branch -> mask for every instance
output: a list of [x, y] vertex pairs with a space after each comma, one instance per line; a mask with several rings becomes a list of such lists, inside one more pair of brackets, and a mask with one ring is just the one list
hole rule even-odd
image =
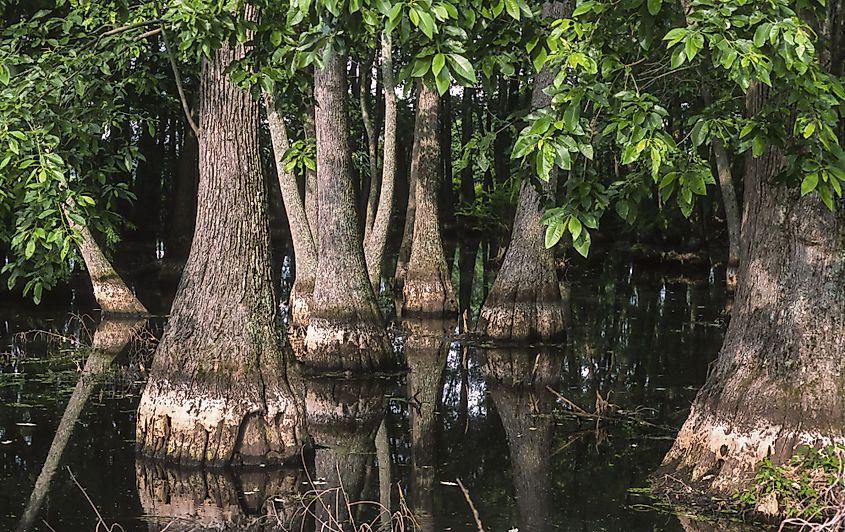
[[132, 40], [139, 41], [143, 40], [147, 38], [163, 32], [162, 28], [157, 28], [138, 35]]
[[137, 28], [155, 24], [161, 24], [162, 21], [159, 19], [155, 19], [151, 20], [143, 21], [133, 23], [112, 29], [100, 34], [100, 39], [115, 35], [122, 32], [131, 30]]
[[[182, 83], [182, 78], [173, 52], [170, 45], [163, 23], [159, 23], [159, 28], [161, 31], [162, 38], [165, 48], [174, 76], [180, 101], [187, 120], [197, 139], [200, 139], [200, 129], [194, 120], [189, 107]], [[163, 12], [160, 0], [156, 0], [155, 4], [158, 15], [161, 17]]]

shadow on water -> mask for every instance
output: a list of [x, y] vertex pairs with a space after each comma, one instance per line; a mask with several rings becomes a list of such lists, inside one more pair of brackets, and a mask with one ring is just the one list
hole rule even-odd
[[[400, 325], [405, 332], [396, 342], [410, 371], [397, 381], [309, 378], [298, 383], [314, 451], [286, 470], [180, 471], [134, 458], [134, 419], [145, 359], [130, 362], [121, 356], [109, 371], [125, 375], [121, 383], [96, 386], [90, 375], [104, 372], [117, 354], [122, 333], [104, 321], [95, 338], [92, 353], [83, 366], [75, 348], [84, 326], [63, 321], [40, 325], [24, 316], [8, 321], [0, 339], [0, 483], [0, 529], [43, 529], [42, 519], [60, 530], [94, 530], [98, 517], [62, 468], [70, 466], [107, 523], [118, 523], [125, 530], [350, 530], [351, 523], [389, 530], [391, 513], [410, 508], [419, 530], [477, 531], [472, 505], [486, 530], [550, 531], [555, 530], [750, 530], [734, 524], [699, 522], [657, 510], [649, 498], [640, 494], [668, 448], [720, 345], [724, 326], [722, 292], [706, 271], [644, 269], [620, 255], [610, 254], [580, 266], [568, 279], [571, 318], [566, 345], [541, 348], [481, 349], [454, 335], [455, 322], [404, 320]], [[44, 327], [71, 340], [59, 344], [34, 337], [24, 342], [16, 332]], [[462, 287], [469, 321], [476, 315], [482, 283]], [[476, 279], [484, 279], [485, 268], [467, 268]], [[406, 514], [406, 530], [414, 529]]]

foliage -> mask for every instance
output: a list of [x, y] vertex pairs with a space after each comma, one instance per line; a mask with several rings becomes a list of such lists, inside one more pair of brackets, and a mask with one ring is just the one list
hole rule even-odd
[[829, 505], [831, 497], [840, 498], [845, 491], [845, 465], [843, 461], [845, 446], [835, 444], [820, 448], [801, 445], [793, 456], [785, 465], [775, 466], [770, 459], [766, 458], [759, 463], [753, 486], [746, 490], [736, 492], [733, 497], [737, 501], [746, 506], [753, 508], [765, 497], [774, 494], [777, 499], [779, 511], [785, 516], [815, 521], [821, 520], [828, 514], [836, 510]]
[[[547, 181], [555, 168], [576, 185], [567, 187], [583, 199], [574, 199], [565, 193], [562, 204], [546, 212], [547, 245], [553, 245], [567, 234], [583, 255], [589, 248], [589, 229], [594, 229], [609, 204], [626, 221], [633, 222], [637, 200], [654, 195], [663, 206], [673, 198], [685, 217], [691, 214], [696, 196], [704, 195], [715, 181], [701, 148], [718, 138], [739, 153], [750, 150], [758, 158], [771, 148], [783, 151], [788, 165], [781, 178], [787, 186], [800, 186], [802, 196], [816, 190], [823, 202], [832, 210], [834, 197], [842, 197], [845, 157], [835, 132], [845, 95], [841, 80], [824, 70], [815, 48], [819, 39], [807, 21], [824, 5], [778, 0], [769, 2], [692, 0], [685, 6], [659, 1], [620, 1], [587, 0], [578, 3], [571, 17], [554, 21], [544, 44], [549, 51], [542, 64], [555, 78], [548, 91], [552, 103], [531, 114], [514, 147], [512, 156], [529, 164], [538, 180]], [[767, 86], [776, 96], [755, 116], [743, 116], [742, 102], [747, 92]], [[702, 101], [701, 84], [708, 93], [717, 95], [718, 105]]]

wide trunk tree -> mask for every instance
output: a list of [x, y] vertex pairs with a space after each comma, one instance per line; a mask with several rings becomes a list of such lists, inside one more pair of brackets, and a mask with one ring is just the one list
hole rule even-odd
[[418, 94], [413, 153], [411, 164], [411, 180], [415, 187], [416, 210], [414, 220], [410, 258], [403, 286], [404, 303], [403, 312], [407, 314], [437, 315], [452, 314], [456, 312], [455, 297], [443, 248], [438, 211], [442, 164], [440, 160], [439, 119], [440, 98], [434, 88], [421, 81], [418, 85]]
[[[771, 148], [758, 158], [748, 155], [744, 180], [744, 205], [738, 285], [732, 316], [719, 357], [691, 408], [691, 412], [664, 461], [660, 471], [714, 492], [728, 493], [748, 485], [758, 462], [768, 456], [776, 465], [786, 462], [801, 444], [822, 445], [835, 441], [845, 442], [845, 296], [845, 216], [842, 210], [828, 211], [815, 194], [800, 198], [798, 192], [775, 181], [786, 161], [779, 149]], [[753, 84], [745, 100], [750, 117], [759, 112], [767, 96], [761, 86]]]
[[348, 138], [346, 56], [334, 53], [321, 68], [315, 68], [314, 83], [319, 221], [318, 252], [319, 262], [309, 323], [306, 335], [303, 359], [309, 366], [326, 369], [365, 370], [383, 367], [390, 363], [389, 348], [381, 316], [366, 270], [351, 171], [351, 153]]
[[138, 408], [137, 445], [141, 454], [182, 464], [222, 466], [233, 463], [268, 463], [285, 461], [299, 453], [301, 413], [287, 381], [284, 343], [272, 276], [266, 189], [260, 166], [258, 139], [259, 105], [248, 93], [231, 83], [225, 71], [231, 62], [243, 56], [244, 49], [224, 46], [203, 64], [200, 86], [200, 112], [202, 127], [199, 140], [200, 166], [196, 228], [189, 257], [174, 300], [167, 328], [154, 356], [151, 374]]
[[[560, 339], [564, 334], [564, 319], [559, 285], [552, 251], [545, 248], [544, 239], [544, 229], [540, 222], [543, 211], [541, 191], [533, 183], [525, 181], [521, 188], [509, 246], [501, 268], [482, 308], [477, 328], [480, 335], [499, 341], [552, 341]], [[550, 97], [543, 91], [552, 84], [554, 75], [545, 65], [534, 81], [531, 103], [532, 108], [542, 108], [550, 102]], [[547, 2], [543, 8], [543, 17], [563, 18], [571, 9], [568, 2]], [[550, 192], [553, 187], [544, 187], [545, 192]]]

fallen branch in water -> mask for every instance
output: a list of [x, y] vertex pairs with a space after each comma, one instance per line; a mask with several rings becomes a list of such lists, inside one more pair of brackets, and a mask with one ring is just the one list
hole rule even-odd
[[82, 485], [78, 481], [69, 466], [65, 469], [67, 469], [71, 479], [73, 482], [80, 490], [94, 511], [98, 519], [97, 525], [95, 528], [95, 532], [99, 532], [101, 524], [107, 532], [113, 532], [118, 529], [125, 532], [125, 529], [119, 523], [115, 523], [109, 526], [105, 521], [94, 503], [91, 499]]
[[598, 424], [602, 419], [614, 421], [632, 422], [640, 425], [665, 430], [671, 432], [676, 429], [662, 425], [658, 425], [645, 420], [634, 414], [640, 411], [639, 407], [633, 414], [613, 408], [616, 406], [609, 402], [607, 398], [602, 398], [597, 392], [596, 413], [591, 413], [586, 411], [554, 389], [550, 386], [546, 386], [547, 390], [573, 410], [566, 412], [566, 414], [585, 419], [595, 420], [598, 428]]
[[461, 490], [472, 512], [477, 526], [478, 532], [485, 532], [478, 512], [470, 497], [470, 495], [467, 489], [461, 481], [459, 477], [455, 480], [457, 484]]

